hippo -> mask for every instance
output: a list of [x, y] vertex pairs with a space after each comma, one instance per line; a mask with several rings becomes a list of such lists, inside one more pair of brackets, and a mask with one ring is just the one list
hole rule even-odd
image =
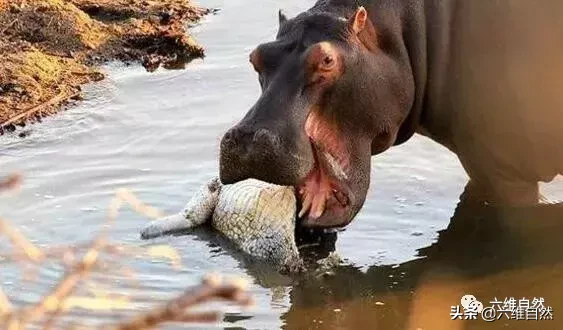
[[311, 228], [335, 228], [348, 226], [363, 206], [370, 183], [371, 157], [404, 143], [416, 134], [426, 136], [455, 154], [469, 178], [465, 191], [487, 204], [513, 206], [537, 205], [542, 200], [537, 183], [550, 181], [563, 172], [563, 127], [563, 93], [559, 90], [563, 84], [563, 1], [547, 1], [540, 4], [525, 0], [478, 1], [455, 0], [319, 0], [309, 9], [292, 18], [279, 11], [279, 26], [275, 40], [259, 44], [249, 55], [249, 60], [258, 77], [262, 94], [237, 124], [225, 132], [221, 139], [219, 165], [221, 182], [229, 184], [252, 178], [275, 184], [294, 186], [298, 194], [300, 225]]

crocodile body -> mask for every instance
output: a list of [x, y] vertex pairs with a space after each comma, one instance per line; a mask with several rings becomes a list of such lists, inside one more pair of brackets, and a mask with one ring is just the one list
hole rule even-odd
[[294, 187], [275, 185], [252, 179], [247, 180], [230, 185], [222, 185], [218, 178], [214, 178], [196, 193], [180, 213], [150, 222], [141, 232], [141, 238], [146, 239], [156, 237], [202, 225], [209, 221], [212, 227], [227, 238], [240, 250], [253, 258], [270, 263], [282, 270], [293, 272], [301, 270], [302, 262], [295, 242], [296, 208], [296, 200]]

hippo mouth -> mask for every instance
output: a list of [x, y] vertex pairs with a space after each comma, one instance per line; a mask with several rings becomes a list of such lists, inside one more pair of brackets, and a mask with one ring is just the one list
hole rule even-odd
[[346, 149], [336, 130], [329, 126], [327, 122], [311, 112], [306, 122], [305, 129], [310, 141], [314, 160], [314, 165], [308, 174], [296, 187], [300, 204], [298, 215], [304, 225], [308, 226], [329, 227], [341, 226], [347, 223], [353, 199], [353, 194], [348, 184], [348, 159]]

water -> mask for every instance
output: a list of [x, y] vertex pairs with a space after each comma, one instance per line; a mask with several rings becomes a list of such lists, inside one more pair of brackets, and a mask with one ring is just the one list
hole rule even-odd
[[[467, 178], [454, 156], [444, 148], [423, 137], [417, 136], [407, 143], [373, 159], [372, 183], [365, 206], [356, 219], [338, 238], [334, 248], [345, 260], [345, 265], [320, 278], [293, 279], [265, 274], [249, 267], [230, 252], [198, 235], [168, 237], [146, 242], [139, 240], [138, 233], [147, 219], [125, 208], [111, 232], [113, 241], [136, 246], [170, 244], [182, 254], [182, 270], [172, 272], [166, 263], [142, 258], [129, 262], [137, 273], [138, 287], [131, 286], [122, 274], [104, 275], [118, 293], [134, 293], [141, 298], [133, 307], [140, 309], [174, 296], [209, 272], [241, 276], [253, 282], [250, 289], [257, 302], [255, 309], [243, 310], [231, 307], [224, 321], [210, 328], [285, 329], [477, 329], [488, 328], [561, 329], [558, 312], [563, 311], [561, 254], [559, 248], [561, 210], [557, 206], [514, 212], [504, 217], [468, 204], [456, 209]], [[4, 136], [0, 141], [0, 174], [18, 171], [25, 175], [25, 183], [20, 193], [2, 196], [0, 212], [38, 245], [69, 245], [91, 239], [101, 228], [109, 203], [116, 190], [122, 187], [129, 188], [144, 201], [169, 213], [178, 211], [199, 186], [218, 172], [218, 146], [221, 135], [246, 112], [259, 94], [259, 86], [246, 56], [258, 43], [272, 39], [277, 29], [277, 9], [283, 7], [290, 16], [309, 7], [314, 1], [233, 0], [227, 1], [210, 0], [200, 2], [205, 6], [221, 8], [220, 14], [208, 17], [192, 31], [197, 39], [207, 47], [207, 58], [190, 63], [187, 70], [147, 73], [140, 66], [107, 65], [108, 79], [86, 88], [86, 100], [70, 110], [45, 120], [42, 124], [33, 126], [29, 137]], [[472, 293], [485, 304], [495, 297], [541, 297], [554, 309], [555, 321], [450, 321], [451, 305], [460, 305], [459, 298], [466, 293]], [[21, 303], [35, 301], [39, 294], [48, 290], [63, 272], [59, 267], [47, 265], [41, 272], [37, 284], [22, 282], [17, 268], [4, 266], [0, 275], [7, 293]], [[94, 319], [77, 310], [82, 322], [107, 322], [116, 317], [112, 313]], [[550, 195], [563, 197], [563, 188], [560, 181], [546, 187]]]

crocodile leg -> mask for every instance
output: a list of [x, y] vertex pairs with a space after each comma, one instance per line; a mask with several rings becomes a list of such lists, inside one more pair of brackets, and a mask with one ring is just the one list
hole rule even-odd
[[218, 202], [219, 194], [221, 189], [221, 185], [218, 178], [214, 178], [200, 189], [185, 206], [183, 210], [179, 213], [162, 218], [148, 223], [141, 232], [141, 239], [149, 239], [193, 228], [201, 225], [210, 219]]

